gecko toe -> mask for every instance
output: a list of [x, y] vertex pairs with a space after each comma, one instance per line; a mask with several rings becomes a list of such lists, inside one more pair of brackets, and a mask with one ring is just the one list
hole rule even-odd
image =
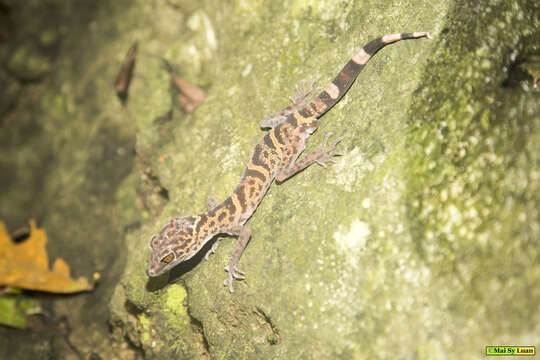
[[305, 105], [313, 94], [321, 89], [321, 87], [315, 87], [314, 89], [314, 85], [318, 79], [313, 79], [309, 84], [304, 78], [300, 83], [295, 85], [295, 90], [296, 92], [295, 96], [290, 96], [289, 99], [294, 105], [301, 106]]
[[238, 271], [237, 269], [236, 271], [232, 276], [237, 280], [245, 280], [246, 276], [245, 278], [245, 273], [240, 273], [239, 269]]
[[233, 282], [232, 277], [230, 274], [224, 281], [224, 286], [228, 287], [230, 292], [230, 293], [234, 293], [234, 291], [232, 283]]
[[230, 270], [229, 266], [225, 266], [225, 271], [229, 273], [228, 280], [229, 278], [231, 282], [233, 278], [237, 280], [245, 280], [246, 276], [246, 273], [243, 271], [237, 268], [234, 269], [234, 271], [230, 271]]
[[244, 275], [244, 276], [246, 275], [245, 271], [239, 270], [241, 269], [236, 268], [234, 272], [240, 274], [240, 275]]
[[325, 168], [327, 167], [325, 163], [319, 160], [315, 160], [316, 163], [321, 166]]
[[329, 138], [334, 134], [332, 132], [328, 132], [325, 136], [323, 141], [323, 145], [319, 149], [315, 156], [317, 157], [314, 160], [316, 163], [325, 168], [326, 168], [328, 164], [334, 164], [337, 162], [332, 158], [335, 156], [342, 156], [342, 154], [340, 153], [333, 152], [338, 143], [343, 140], [343, 136], [338, 137], [330, 146], [328, 143]]
[[325, 136], [324, 140], [323, 141], [323, 147], [326, 147], [327, 145], [328, 140], [333, 134], [332, 132], [328, 132]]

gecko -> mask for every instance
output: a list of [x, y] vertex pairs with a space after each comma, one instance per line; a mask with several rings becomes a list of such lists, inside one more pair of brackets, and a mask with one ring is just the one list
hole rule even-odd
[[[282, 182], [315, 163], [325, 167], [331, 163], [336, 163], [332, 157], [342, 155], [333, 151], [343, 137], [338, 137], [329, 146], [328, 141], [333, 133], [327, 133], [320, 148], [299, 159], [306, 146], [306, 139], [318, 129], [318, 119], [331, 109], [348, 91], [365, 65], [375, 53], [388, 44], [407, 39], [432, 38], [428, 32], [414, 32], [385, 35], [369, 42], [354, 55], [332, 81], [312, 101], [308, 100], [317, 89], [313, 89], [313, 82], [308, 86], [297, 87], [296, 97], [290, 98], [293, 103], [275, 114], [260, 121], [261, 128], [271, 128], [256, 145], [238, 184], [230, 196], [220, 203], [210, 197], [207, 202], [207, 211], [201, 214], [171, 219], [149, 242], [151, 253], [147, 269], [147, 275], [152, 278], [160, 275], [197, 254], [206, 243], [219, 234], [226, 234], [238, 237], [228, 264], [224, 269], [229, 273], [223, 284], [233, 293], [233, 279], [244, 280], [246, 273], [238, 268], [239, 260], [250, 239], [252, 231], [245, 223], [253, 214], [261, 202], [273, 180]], [[205, 258], [216, 252], [219, 242], [218, 238], [207, 252]]]

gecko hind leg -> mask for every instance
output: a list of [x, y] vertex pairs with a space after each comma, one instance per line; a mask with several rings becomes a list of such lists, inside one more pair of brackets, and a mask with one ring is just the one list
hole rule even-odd
[[285, 162], [285, 164], [290, 164], [279, 168], [276, 175], [276, 179], [278, 182], [282, 182], [313, 164], [316, 163], [326, 168], [328, 163], [335, 163], [334, 156], [342, 156], [342, 153], [333, 152], [338, 143], [342, 141], [343, 137], [338, 137], [329, 147], [328, 140], [332, 135], [331, 131], [325, 135], [323, 144], [319, 149], [310, 153], [301, 160], [291, 163], [290, 160]]
[[295, 85], [296, 93], [295, 97], [290, 96], [289, 99], [294, 105], [299, 104], [305, 105], [313, 94], [322, 89], [318, 86], [314, 88], [314, 86], [318, 79], [312, 79], [311, 83], [307, 87], [306, 85], [307, 83], [305, 79], [300, 82], [301, 87], [297, 84]]
[[318, 92], [322, 88], [318, 87], [313, 87], [317, 81], [316, 78], [312, 80], [308, 86], [305, 79], [295, 86], [296, 92], [295, 96], [290, 96], [289, 99], [292, 103], [292, 104], [269, 116], [262, 120], [261, 120], [260, 124], [261, 128], [272, 128], [276, 126], [284, 120], [288, 115], [297, 111], [303, 108], [309, 101], [314, 93]]
[[314, 158], [316, 163], [326, 168], [326, 163], [336, 163], [333, 157], [336, 156], [341, 156], [344, 154], [333, 152], [333, 151], [339, 142], [343, 141], [343, 136], [338, 137], [331, 146], [327, 145], [328, 140], [333, 134], [329, 131], [325, 136], [323, 144], [320, 149], [313, 153], [317, 154]]
[[235, 229], [234, 234], [239, 236], [228, 265], [224, 270], [228, 272], [228, 276], [224, 282], [224, 286], [228, 286], [230, 292], [233, 293], [234, 292], [233, 285], [233, 278], [237, 280], [241, 280], [245, 279], [245, 272], [237, 268], [238, 263], [243, 252], [248, 243], [251, 236], [251, 229], [245, 226]]

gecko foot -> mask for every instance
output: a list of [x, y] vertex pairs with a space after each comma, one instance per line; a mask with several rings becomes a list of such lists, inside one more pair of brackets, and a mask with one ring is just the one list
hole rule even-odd
[[232, 273], [229, 269], [229, 266], [225, 266], [225, 271], [229, 272], [229, 274], [233, 277], [238, 280], [244, 280], [245, 278], [246, 273], [243, 271], [237, 268], [236, 267]]
[[308, 103], [313, 94], [321, 89], [320, 87], [313, 87], [316, 81], [314, 78], [308, 86], [306, 80], [302, 80], [298, 86], [298, 83], [295, 87], [296, 91], [296, 96], [290, 96], [289, 99], [292, 103], [292, 104], [269, 116], [262, 120], [261, 119], [260, 126], [263, 128], [272, 128], [276, 126], [285, 120], [288, 115], [300, 110]]
[[296, 92], [296, 97], [289, 97], [290, 101], [294, 104], [304, 106], [307, 102], [308, 98], [321, 89], [320, 87], [313, 88], [318, 79], [312, 79], [311, 83], [307, 87], [306, 85], [307, 83], [305, 79], [300, 82], [300, 87], [298, 84], [295, 86]]
[[333, 152], [337, 144], [342, 141], [343, 137], [341, 136], [337, 138], [331, 146], [327, 145], [328, 140], [332, 135], [331, 131], [326, 134], [323, 144], [319, 150], [315, 154], [316, 157], [315, 160], [318, 164], [326, 168], [328, 163], [335, 163], [332, 157], [337, 156], [342, 156], [342, 154]]
[[229, 266], [226, 266], [224, 270], [228, 272], [228, 276], [224, 281], [224, 286], [228, 286], [230, 292], [232, 293], [234, 292], [233, 285], [233, 278], [237, 280], [244, 280], [246, 275], [244, 271], [240, 270], [237, 267], [233, 272], [229, 271]]
[[219, 244], [219, 239], [212, 244], [211, 250], [210, 248], [205, 255], [205, 260], [207, 261], [209, 260], [209, 256], [213, 254], [217, 251]]

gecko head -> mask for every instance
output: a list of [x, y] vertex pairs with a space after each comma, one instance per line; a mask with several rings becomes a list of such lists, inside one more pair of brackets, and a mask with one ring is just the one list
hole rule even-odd
[[192, 257], [197, 252], [197, 242], [195, 241], [193, 228], [197, 218], [193, 216], [176, 218], [169, 221], [160, 231], [160, 232], [152, 237], [149, 244], [151, 251], [150, 259], [148, 264], [147, 271], [148, 276], [153, 277], [159, 276], [172, 268], [178, 264]]

